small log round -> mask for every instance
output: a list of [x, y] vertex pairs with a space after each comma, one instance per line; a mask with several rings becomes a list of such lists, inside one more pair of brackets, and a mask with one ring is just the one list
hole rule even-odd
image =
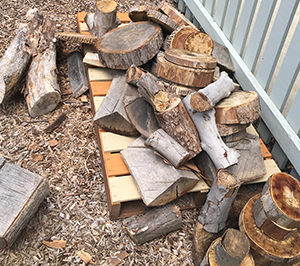
[[257, 93], [253, 91], [238, 91], [232, 92], [229, 97], [222, 100], [215, 106], [216, 114], [216, 124], [246, 124], [252, 122], [260, 117], [261, 110], [260, 106], [259, 97]]
[[253, 212], [253, 207], [255, 202], [260, 198], [261, 194], [257, 194], [250, 199], [244, 207], [240, 214], [239, 219], [239, 227], [242, 232], [247, 235], [250, 240], [250, 244], [252, 249], [253, 249], [262, 256], [267, 259], [273, 261], [284, 263], [292, 259], [295, 259], [300, 256], [300, 232], [298, 231], [287, 239], [279, 241], [271, 238], [262, 232], [257, 226], [254, 219]]
[[154, 22], [160, 25], [164, 33], [169, 34], [179, 27], [179, 25], [173, 20], [167, 16], [157, 11], [153, 10], [149, 10], [147, 13], [147, 16], [149, 20]]
[[181, 49], [168, 49], [166, 50], [165, 51], [165, 59], [172, 63], [182, 66], [191, 67], [191, 68], [210, 69], [215, 69], [215, 68], [217, 64], [217, 60], [213, 57], [206, 54], [202, 54], [191, 52]]
[[297, 230], [297, 228], [293, 229], [284, 228], [284, 227], [278, 225], [267, 217], [262, 207], [260, 197], [255, 203], [253, 207], [253, 213], [255, 222], [257, 226], [258, 227], [267, 235], [276, 240], [283, 240], [288, 238], [294, 234]]
[[172, 82], [186, 86], [193, 87], [201, 88], [206, 86], [212, 82], [214, 74], [214, 69], [199, 69], [181, 66], [177, 65], [166, 60], [164, 56], [158, 58], [156, 71], [158, 76]]
[[286, 228], [300, 228], [300, 183], [295, 178], [288, 174], [284, 173], [276, 173], [269, 178], [263, 189], [261, 199], [262, 206], [268, 218], [277, 224]]
[[222, 137], [231, 135], [237, 133], [246, 129], [249, 125], [250, 124], [218, 124], [217, 122], [217, 128], [219, 133]]
[[190, 26], [181, 26], [172, 32], [171, 35], [167, 38], [167, 42], [165, 45], [165, 50], [169, 48], [174, 49], [184, 49], [184, 45], [187, 38], [187, 37], [193, 33], [199, 32], [198, 31], [198, 30]]
[[212, 52], [214, 45], [212, 40], [210, 36], [205, 33], [198, 31], [189, 35], [187, 39], [185, 40], [184, 49], [192, 52], [203, 53], [210, 55], [212, 54]]
[[146, 21], [132, 23], [122, 27], [114, 29], [109, 32], [100, 38], [96, 44], [96, 49], [97, 47], [100, 62], [109, 68], [114, 69], [128, 69], [133, 64], [137, 66], [143, 65], [156, 55], [163, 43], [163, 34], [160, 26], [155, 23]]

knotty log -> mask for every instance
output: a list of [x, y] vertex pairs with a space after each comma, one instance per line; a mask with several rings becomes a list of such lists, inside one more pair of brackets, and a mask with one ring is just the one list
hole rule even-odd
[[163, 129], [182, 146], [190, 153], [190, 159], [194, 157], [202, 151], [200, 138], [196, 128], [185, 107], [180, 98], [175, 98], [170, 100], [170, 104], [164, 112], [156, 113], [157, 120], [161, 128]]
[[184, 48], [184, 49], [192, 52], [203, 53], [210, 55], [212, 54], [212, 49], [213, 51], [214, 44], [211, 38], [208, 34], [199, 31], [194, 33], [193, 33], [188, 36], [185, 41]]
[[40, 176], [30, 172], [13, 164], [7, 162], [2, 158], [0, 156], [0, 209], [1, 213], [0, 222], [0, 249], [9, 248], [18, 237], [22, 230], [32, 218], [41, 203], [49, 192], [48, 181]]
[[293, 177], [285, 173], [276, 173], [270, 177], [266, 183], [262, 192], [261, 201], [262, 206], [268, 218], [277, 224], [286, 228], [300, 228], [300, 183]]
[[165, 34], [169, 34], [179, 27], [179, 25], [173, 20], [167, 16], [157, 11], [153, 10], [149, 10], [147, 13], [147, 16], [149, 20], [154, 22], [160, 25], [162, 29]]
[[214, 73], [214, 69], [199, 69], [182, 66], [172, 63], [167, 60], [162, 56], [158, 58], [156, 71], [158, 76], [175, 83], [177, 83], [185, 86], [201, 88], [206, 86], [212, 82]]
[[180, 211], [178, 207], [172, 204], [166, 204], [166, 205], [152, 209], [144, 215], [138, 217], [134, 216], [129, 218], [124, 221], [125, 229], [128, 234], [133, 241], [138, 245], [140, 245], [144, 243], [152, 240], [158, 237], [169, 233], [176, 230], [180, 229], [182, 225], [182, 220]]
[[198, 31], [198, 30], [191, 26], [181, 26], [175, 30], [166, 38], [166, 42], [164, 45], [165, 50], [170, 49], [184, 49], [185, 42], [188, 37], [189, 36], [193, 33], [197, 33]]
[[68, 74], [72, 90], [74, 97], [78, 97], [88, 90], [88, 80], [86, 74], [85, 67], [83, 63], [83, 54], [78, 51], [74, 51], [67, 56], [68, 72]]
[[239, 179], [235, 175], [229, 171], [223, 168], [218, 170], [213, 184], [207, 196], [207, 200], [201, 210], [198, 220], [203, 226], [205, 230], [212, 233], [216, 233], [223, 229], [225, 226], [232, 203], [236, 196], [241, 183]]
[[261, 194], [258, 194], [254, 196], [247, 202], [239, 216], [239, 225], [241, 232], [247, 235], [250, 241], [251, 248], [261, 255], [264, 258], [268, 260], [277, 262], [281, 265], [286, 265], [290, 261], [299, 258], [300, 254], [300, 232], [298, 231], [287, 239], [279, 241], [271, 238], [267, 235], [262, 232], [256, 225], [253, 214], [253, 208], [254, 204], [259, 198]]
[[191, 96], [187, 95], [183, 100], [183, 102], [187, 110], [197, 129], [201, 139], [201, 145], [202, 149], [206, 151], [214, 163], [217, 169], [226, 168], [232, 165], [237, 163], [240, 156], [238, 152], [232, 148], [228, 148], [221, 138], [218, 132], [215, 120], [215, 112], [214, 108], [204, 112], [198, 113], [194, 112], [190, 105], [190, 100]]
[[[240, 155], [239, 159], [237, 163], [231, 166], [227, 167], [227, 169], [237, 176], [241, 182], [246, 182], [254, 180], [260, 178], [266, 174], [266, 170], [258, 136], [255, 136], [247, 133], [243, 139], [226, 143], [227, 146], [236, 150]], [[201, 171], [204, 176], [208, 179], [208, 183], [212, 183], [216, 175], [217, 169], [212, 160], [206, 152], [202, 152], [193, 160], [197, 166]]]
[[151, 147], [169, 161], [176, 168], [178, 168], [184, 164], [189, 160], [190, 156], [187, 150], [184, 148], [176, 141], [162, 129], [159, 129], [156, 131], [147, 138], [145, 142], [145, 145]]
[[150, 207], [155, 206], [160, 206], [166, 204], [186, 193], [198, 182], [199, 178], [191, 171], [177, 169], [173, 166], [165, 163], [162, 158], [154, 153], [153, 149], [148, 148], [144, 146], [145, 138], [141, 137], [132, 142], [128, 147], [121, 151], [122, 157], [130, 172], [134, 179], [145, 205]]
[[138, 96], [138, 92], [136, 88], [126, 82], [125, 73], [116, 74], [112, 81], [111, 85], [106, 96], [97, 111], [94, 118], [94, 122], [101, 128], [105, 130], [120, 134], [131, 136], [136, 136], [140, 134], [138, 132], [132, 124], [125, 110], [123, 101], [126, 96]]
[[270, 237], [275, 240], [279, 240], [280, 241], [288, 238], [295, 233], [296, 233], [297, 229], [298, 228], [291, 229], [285, 228], [281, 226], [278, 225], [267, 217], [265, 212], [263, 209], [261, 202], [261, 198], [259, 198], [255, 203], [253, 206], [253, 214], [255, 222], [258, 228], [260, 228], [264, 233]]
[[225, 71], [221, 72], [221, 77], [216, 81], [210, 84], [204, 88], [195, 93], [191, 95], [191, 106], [195, 111], [200, 112], [206, 111], [212, 108], [222, 99], [228, 97], [235, 88], [234, 84], [232, 80], [228, 75]]
[[253, 258], [249, 252], [250, 250], [250, 245], [249, 241], [246, 236], [239, 231], [235, 229], [228, 229], [222, 237], [218, 238], [212, 243], [207, 252], [200, 266], [248, 266], [255, 265]]
[[153, 107], [146, 101], [142, 98], [138, 96], [125, 96], [123, 103], [127, 114], [131, 122], [138, 132], [142, 135], [148, 138], [154, 132], [159, 129], [159, 125], [154, 113]]
[[153, 58], [163, 44], [163, 35], [160, 26], [152, 22], [135, 22], [122, 27], [114, 29], [109, 32], [100, 38], [96, 45], [98, 52], [100, 62], [104, 64], [109, 68], [116, 69], [128, 69], [133, 64], [137, 66], [143, 65], [152, 58]]
[[215, 113], [216, 119], [216, 123], [221, 124], [238, 124], [236, 123], [245, 124], [250, 123], [259, 118], [261, 110], [260, 105], [259, 98], [257, 93], [253, 91], [237, 91], [232, 93], [229, 97], [222, 100], [215, 106], [216, 114]]

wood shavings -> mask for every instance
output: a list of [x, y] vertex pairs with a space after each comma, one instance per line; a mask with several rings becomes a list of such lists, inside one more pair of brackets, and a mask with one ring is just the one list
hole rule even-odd
[[42, 243], [47, 246], [51, 248], [57, 248], [55, 249], [64, 248], [66, 247], [66, 241], [64, 240], [55, 240], [51, 241], [43, 241]]
[[92, 259], [92, 256], [88, 253], [82, 250], [78, 252], [77, 251], [77, 255], [82, 259], [84, 263], [88, 264]]

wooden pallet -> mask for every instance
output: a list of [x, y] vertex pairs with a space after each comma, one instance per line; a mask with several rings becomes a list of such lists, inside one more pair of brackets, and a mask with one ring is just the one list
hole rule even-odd
[[[120, 151], [127, 147], [136, 137], [131, 137], [123, 136], [109, 132], [106, 132], [94, 124], [101, 158], [103, 174], [109, 211], [110, 219], [116, 219], [128, 217], [137, 214], [144, 214], [147, 208], [143, 202], [135, 182], [121, 156]], [[93, 67], [87, 67], [87, 73], [90, 88], [89, 93], [91, 99], [92, 111], [95, 115], [109, 88], [115, 70]], [[202, 206], [210, 187], [201, 179], [194, 188], [174, 202], [182, 209], [188, 209]], [[267, 149], [262, 142], [262, 147], [265, 159], [271, 159], [266, 161], [267, 174], [256, 182], [263, 182], [273, 173], [280, 171], [268, 152]], [[84, 19], [85, 13], [78, 13], [78, 28], [79, 32], [89, 34], [86, 30], [84, 23]], [[90, 45], [83, 45], [83, 52], [96, 52], [94, 48]], [[248, 130], [253, 133], [257, 134], [254, 128], [250, 127]], [[118, 15], [119, 18], [123, 16]]]

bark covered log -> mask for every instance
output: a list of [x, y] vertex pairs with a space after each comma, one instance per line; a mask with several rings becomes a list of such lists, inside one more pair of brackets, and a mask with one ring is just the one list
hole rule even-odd
[[236, 196], [241, 183], [237, 177], [229, 171], [225, 169], [220, 169], [217, 173], [216, 177], [212, 186], [209, 192], [205, 203], [201, 210], [198, 220], [203, 226], [205, 230], [212, 233], [216, 233], [223, 229], [225, 226], [232, 203]]
[[150, 10], [147, 12], [147, 16], [149, 20], [154, 22], [160, 25], [162, 29], [165, 34], [169, 34], [179, 27], [179, 25], [173, 20], [164, 14], [154, 10]]

